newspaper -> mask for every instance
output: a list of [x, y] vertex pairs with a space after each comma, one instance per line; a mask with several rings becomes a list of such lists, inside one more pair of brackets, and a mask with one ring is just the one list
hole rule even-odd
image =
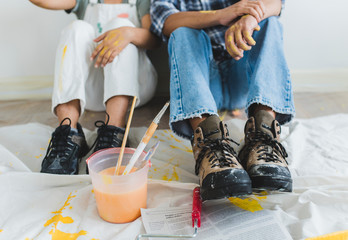
[[[275, 240], [291, 240], [292, 238], [273, 212], [269, 210], [263, 210], [255, 212], [251, 212], [243, 210], [235, 206], [228, 201], [210, 201], [203, 204], [201, 218], [201, 226], [198, 231], [197, 239], [202, 240], [206, 239], [213, 240]], [[148, 234], [171, 234], [192, 235], [193, 231], [191, 215], [192, 206], [183, 206], [181, 207], [159, 208], [141, 210], [142, 218], [145, 229]]]

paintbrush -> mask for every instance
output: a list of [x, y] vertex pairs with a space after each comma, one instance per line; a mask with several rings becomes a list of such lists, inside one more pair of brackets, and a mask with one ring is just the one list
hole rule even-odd
[[129, 173], [145, 148], [152, 136], [157, 128], [161, 118], [165, 112], [168, 106], [169, 106], [169, 102], [167, 102], [163, 107], [159, 113], [157, 115], [152, 122], [144, 135], [141, 140], [133, 155], [130, 160], [123, 173], [123, 175], [125, 175]]
[[135, 106], [136, 100], [136, 96], [134, 96], [130, 111], [130, 112], [127, 123], [125, 133], [123, 139], [119, 156], [115, 170], [114, 176], [115, 175], [119, 175], [120, 168], [122, 161], [124, 153], [126, 143], [129, 131], [130, 125], [132, 118]]

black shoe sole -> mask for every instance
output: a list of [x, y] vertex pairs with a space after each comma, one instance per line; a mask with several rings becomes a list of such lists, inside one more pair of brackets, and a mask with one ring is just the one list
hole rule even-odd
[[238, 197], [252, 194], [252, 190], [251, 185], [250, 183], [240, 183], [242, 184], [237, 184], [225, 186], [218, 188], [202, 188], [201, 186], [201, 195], [202, 201], [209, 200], [225, 198], [234, 197]]
[[43, 169], [45, 170], [41, 169], [40, 172], [41, 173], [53, 174], [62, 175], [78, 175], [79, 171], [79, 165], [81, 162], [82, 158], [79, 158], [78, 160], [77, 167], [74, 171], [70, 171], [62, 169]]
[[292, 192], [292, 180], [290, 179], [281, 179], [272, 177], [262, 176], [259, 176], [255, 177], [250, 177], [250, 178], [252, 182], [252, 188], [258, 190], [274, 191], [285, 192]]
[[201, 184], [201, 196], [203, 200], [207, 200], [216, 199], [249, 195], [252, 193], [251, 181], [247, 173], [244, 169], [235, 168], [233, 169], [227, 169], [222, 171], [216, 172], [211, 173], [206, 176], [205, 177]]

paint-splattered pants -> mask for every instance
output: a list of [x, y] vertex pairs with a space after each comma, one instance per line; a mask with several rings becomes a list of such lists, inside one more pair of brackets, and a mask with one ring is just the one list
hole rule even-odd
[[[135, 45], [130, 44], [116, 57], [112, 63], [108, 64], [103, 68], [94, 69], [94, 62], [90, 61], [90, 57], [97, 44], [92, 40], [96, 38], [96, 31], [91, 24], [81, 20], [76, 20], [64, 29], [63, 29], [57, 51], [56, 58], [55, 74], [52, 101], [52, 111], [54, 112], [55, 107], [59, 104], [65, 103], [76, 99], [80, 99], [81, 111], [81, 116], [85, 108], [86, 109], [97, 111], [101, 111], [105, 110], [105, 104], [107, 100], [114, 96], [120, 95], [137, 96], [137, 106], [144, 104], [154, 95], [157, 79], [157, 75], [153, 67], [144, 50], [138, 49]], [[115, 18], [103, 27], [103, 32], [123, 26], [130, 26], [134, 27], [133, 23], [126, 19], [122, 18]]]
[[251, 104], [257, 103], [271, 107], [277, 114], [277, 120], [282, 124], [291, 120], [295, 113], [290, 75], [284, 55], [282, 35], [282, 27], [277, 17], [271, 17], [259, 23], [261, 28], [260, 32], [254, 32], [253, 37], [257, 43], [250, 51], [245, 51], [242, 59], [238, 61], [231, 59], [218, 62], [213, 59], [211, 43], [207, 34], [202, 30], [197, 30], [184, 27], [178, 28], [170, 35], [168, 46], [171, 75], [170, 82], [170, 127], [178, 135], [188, 139], [192, 138], [193, 132], [188, 119], [195, 117], [199, 117], [203, 114], [217, 114], [217, 109], [225, 109], [230, 110], [240, 108], [248, 109]]

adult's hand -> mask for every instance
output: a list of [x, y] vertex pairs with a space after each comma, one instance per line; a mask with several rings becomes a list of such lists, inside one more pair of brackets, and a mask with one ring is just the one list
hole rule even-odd
[[220, 18], [219, 23], [220, 21], [220, 24], [225, 26], [229, 26], [239, 17], [248, 14], [252, 16], [259, 22], [263, 19], [265, 12], [265, 6], [263, 2], [259, 0], [242, 0], [230, 6], [223, 9], [219, 10]]
[[225, 45], [228, 52], [235, 60], [240, 60], [243, 56], [244, 51], [247, 51], [251, 49], [251, 46], [254, 46], [256, 43], [252, 36], [255, 29], [257, 31], [261, 29], [258, 24], [257, 20], [254, 16], [246, 15], [237, 21], [226, 31], [225, 36]]
[[120, 53], [131, 41], [132, 32], [132, 28], [128, 27], [123, 27], [111, 30], [104, 33], [94, 40], [96, 42], [102, 41], [94, 50], [91, 56], [91, 61], [97, 57], [95, 64], [96, 68], [100, 66], [103, 67], [107, 64], [112, 62], [116, 56], [120, 54]]

